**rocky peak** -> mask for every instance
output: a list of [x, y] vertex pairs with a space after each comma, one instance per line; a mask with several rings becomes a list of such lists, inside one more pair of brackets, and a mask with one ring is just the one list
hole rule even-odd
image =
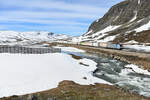
[[[119, 3], [111, 7], [109, 11], [101, 18], [93, 22], [90, 26], [88, 32], [83, 35], [83, 36], [87, 36], [91, 38], [94, 38], [92, 35], [100, 31], [101, 31], [110, 26], [120, 26], [113, 30], [109, 31], [103, 32], [106, 33], [110, 33], [107, 35], [109, 36], [110, 34], [110, 36], [119, 34], [118, 37], [122, 35], [120, 34], [125, 34], [127, 32], [129, 33], [134, 31], [134, 29], [138, 28], [146, 24], [150, 21], [150, 0], [126, 0], [124, 1]], [[106, 34], [104, 38], [103, 36], [103, 40], [106, 36], [107, 37]], [[142, 30], [139, 32], [144, 31], [146, 30]], [[112, 32], [112, 31], [113, 31], [113, 35]], [[91, 34], [91, 37], [90, 36]], [[97, 36], [98, 38], [98, 35]], [[99, 39], [100, 41], [100, 38]], [[128, 39], [127, 40], [128, 42]]]

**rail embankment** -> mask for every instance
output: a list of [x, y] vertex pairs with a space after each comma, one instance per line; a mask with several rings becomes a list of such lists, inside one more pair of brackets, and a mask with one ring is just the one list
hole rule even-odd
[[111, 57], [115, 59], [127, 62], [133, 64], [137, 65], [142, 68], [149, 70], [150, 70], [150, 54], [144, 53], [133, 52], [120, 50], [109, 49], [103, 48], [92, 47], [86, 46], [77, 45], [73, 44], [59, 43], [54, 43], [49, 45], [58, 45], [69, 46], [85, 50], [87, 52], [95, 53], [105, 55], [103, 56]]

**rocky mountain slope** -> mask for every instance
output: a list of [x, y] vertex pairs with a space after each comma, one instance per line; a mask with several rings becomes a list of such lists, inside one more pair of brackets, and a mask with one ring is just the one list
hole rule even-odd
[[146, 43], [150, 42], [150, 5], [150, 0], [126, 0], [122, 2], [113, 6], [103, 17], [95, 21], [91, 24], [87, 33], [77, 39], [82, 40], [100, 41], [105, 42], [111, 41], [116, 42], [127, 42], [132, 40], [133, 41], [142, 42]]
[[8, 31], [0, 31], [0, 44], [22, 44], [20, 45], [25, 44], [33, 44], [43, 42], [49, 41], [47, 42], [62, 40], [62, 39], [66, 39], [70, 38], [69, 36], [61, 34], [55, 34], [51, 32], [42, 31], [36, 32], [37, 31], [29, 32], [24, 32]]

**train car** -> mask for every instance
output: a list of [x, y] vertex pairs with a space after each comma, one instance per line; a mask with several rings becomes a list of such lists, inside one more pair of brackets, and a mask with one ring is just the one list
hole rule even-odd
[[108, 42], [99, 42], [98, 45], [98, 47], [100, 47], [112, 49], [116, 49], [120, 50], [121, 49], [121, 45], [120, 44], [116, 44]]
[[100, 47], [107, 48], [107, 43], [105, 42], [99, 42], [98, 45]]
[[107, 48], [114, 49], [116, 49], [120, 50], [121, 48], [120, 44], [116, 43], [116, 44], [111, 43], [107, 43]]
[[[118, 43], [114, 44], [116, 43], [106, 42], [79, 42], [76, 44], [80, 45], [87, 46], [99, 47], [111, 49], [117, 49], [119, 50], [123, 47]], [[73, 43], [71, 44], [75, 44], [77, 43]]]
[[80, 45], [87, 46], [92, 46], [93, 45], [92, 42], [81, 42]]

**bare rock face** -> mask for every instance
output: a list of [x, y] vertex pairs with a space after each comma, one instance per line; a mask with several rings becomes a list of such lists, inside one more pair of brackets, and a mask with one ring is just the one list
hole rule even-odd
[[[119, 27], [113, 30], [105, 32], [106, 33], [108, 34], [103, 37], [98, 39], [100, 40], [105, 38], [109, 36], [117, 35], [117, 37], [113, 40], [111, 41], [117, 41], [124, 42], [128, 41], [133, 40], [140, 42], [150, 42], [150, 40], [145, 39], [139, 39], [144, 37], [141, 37], [141, 34], [144, 34], [144, 35], [146, 34], [142, 32], [144, 31], [148, 31], [150, 29], [141, 29], [140, 32], [135, 30], [140, 27], [147, 24], [150, 20], [150, 0], [126, 0], [122, 2], [113, 6], [103, 17], [93, 22], [90, 26], [88, 30], [89, 31], [82, 36], [86, 37], [85, 36], [89, 38], [93, 38], [94, 39], [95, 37], [92, 37], [92, 35], [103, 30], [109, 26], [119, 26]], [[139, 33], [141, 33], [140, 34], [136, 34]], [[150, 34], [150, 33], [146, 33], [149, 34]], [[101, 35], [100, 33], [99, 35]], [[97, 37], [99, 36], [95, 36]]]

